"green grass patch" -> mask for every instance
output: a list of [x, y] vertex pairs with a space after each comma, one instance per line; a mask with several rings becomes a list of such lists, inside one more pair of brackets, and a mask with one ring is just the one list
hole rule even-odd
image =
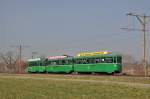
[[[92, 75], [88, 74], [90, 75], [74, 75], [64, 74], [66, 75], [62, 74], [22, 74], [20, 75], [20, 74], [16, 76], [33, 77], [38, 78], [40, 77], [43, 78], [58, 78], [73, 79], [78, 79], [91, 80], [95, 80], [106, 81], [110, 81], [125, 82], [137, 83], [146, 84], [150, 84], [150, 77], [142, 77], [126, 76], [118, 76], [104, 75], [106, 76], [96, 75], [97, 76]], [[15, 74], [11, 75], [13, 74], [2, 74], [0, 75], [7, 76], [15, 76], [17, 75]]]
[[[60, 81], [44, 79], [35, 79], [29, 78], [25, 79], [23, 78], [21, 79], [17, 78], [13, 78], [17, 76], [16, 75], [10, 76], [12, 75], [0, 75], [0, 99], [150, 99], [150, 88], [146, 88], [136, 87], [126, 86], [117, 84], [105, 83], [100, 83], [84, 82], [64, 81]], [[81, 76], [82, 77], [77, 76], [72, 77], [61, 75], [47, 75], [49, 76], [43, 75], [23, 75], [23, 77], [33, 77], [37, 78], [41, 77], [45, 78], [50, 77], [60, 78], [75, 79], [92, 79], [105, 80], [107, 77], [108, 79], [107, 80], [111, 80], [111, 77], [108, 76], [100, 78], [94, 77], [96, 78], [91, 77]], [[118, 77], [115, 81], [118, 79], [120, 80]], [[18, 76], [21, 77], [21, 75]]]

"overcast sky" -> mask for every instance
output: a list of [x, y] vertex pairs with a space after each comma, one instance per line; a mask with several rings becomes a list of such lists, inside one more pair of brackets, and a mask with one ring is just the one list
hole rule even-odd
[[[118, 52], [124, 54], [130, 54], [138, 59], [141, 59], [143, 55], [142, 51], [143, 41], [143, 35], [141, 31], [127, 31], [119, 29], [123, 27], [136, 28], [141, 28], [141, 26], [136, 18], [130, 16], [126, 16], [126, 13], [131, 12], [142, 15], [145, 13], [150, 16], [150, 0], [0, 0], [0, 52], [5, 52], [9, 51], [18, 52], [17, 48], [10, 46], [15, 45], [27, 45], [31, 46], [27, 48], [23, 47], [23, 57], [31, 57], [31, 52], [38, 52], [38, 55], [44, 55], [49, 56], [67, 54], [71, 55], [75, 55], [80, 52], [88, 51], [92, 51], [107, 50], [111, 52]], [[150, 60], [150, 32], [148, 32], [148, 48], [149, 52], [148, 56]], [[150, 30], [150, 23], [148, 27]]]

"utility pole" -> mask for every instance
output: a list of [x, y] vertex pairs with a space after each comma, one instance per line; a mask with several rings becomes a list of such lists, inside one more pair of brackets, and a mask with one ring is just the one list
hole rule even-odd
[[19, 64], [18, 71], [20, 74], [22, 70], [21, 66], [22, 56], [22, 49], [25, 47], [30, 47], [27, 45], [12, 45], [9, 47], [15, 47], [19, 49]]
[[144, 69], [145, 73], [145, 76], [148, 76], [148, 72], [147, 59], [147, 40], [146, 36], [147, 28], [146, 30], [147, 26], [147, 20], [150, 16], [146, 16], [144, 13], [144, 15], [140, 15], [132, 13], [128, 13], [127, 15], [136, 17], [138, 21], [139, 21], [142, 26], [142, 29], [134, 29], [126, 28], [122, 28], [120, 29], [134, 30], [143, 31], [143, 44], [144, 42], [143, 47], [143, 66], [145, 70]]

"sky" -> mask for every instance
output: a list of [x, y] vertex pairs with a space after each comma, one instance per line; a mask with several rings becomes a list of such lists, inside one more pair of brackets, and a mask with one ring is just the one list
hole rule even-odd
[[[114, 52], [131, 55], [137, 59], [142, 59], [143, 55], [143, 33], [140, 31], [130, 31], [119, 29], [124, 27], [131, 28], [140, 28], [141, 30], [141, 25], [136, 18], [131, 16], [125, 15], [130, 12], [141, 15], [145, 14], [150, 16], [150, 0], [0, 0], [0, 52], [3, 53], [10, 51], [13, 51], [14, 53], [18, 53], [18, 48], [16, 48], [19, 44], [23, 46], [23, 57], [31, 57], [33, 52], [37, 52], [37, 57], [42, 55], [47, 56], [63, 55], [64, 54], [75, 55], [80, 52], [90, 51], [95, 51], [106, 50], [110, 52]], [[150, 60], [150, 33], [148, 30], [147, 35], [147, 39], [148, 57]], [[148, 24], [148, 29], [150, 29], [150, 24]], [[11, 47], [15, 45], [16, 47]]]

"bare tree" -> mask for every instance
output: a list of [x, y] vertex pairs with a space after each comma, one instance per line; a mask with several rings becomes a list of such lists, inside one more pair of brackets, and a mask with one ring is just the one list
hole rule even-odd
[[13, 56], [13, 52], [8, 52], [5, 54], [0, 54], [0, 58], [1, 62], [0, 66], [2, 70], [0, 71], [3, 72], [17, 72], [18, 70], [17, 66], [18, 67], [17, 65], [18, 57], [14, 55]]
[[129, 55], [125, 54], [127, 55], [123, 55], [123, 64], [126, 65], [136, 65], [138, 63], [133, 56]]
[[134, 57], [130, 55], [123, 55], [123, 72], [124, 72], [131, 75], [144, 75], [144, 69], [142, 64], [141, 63], [141, 62], [136, 61]]

